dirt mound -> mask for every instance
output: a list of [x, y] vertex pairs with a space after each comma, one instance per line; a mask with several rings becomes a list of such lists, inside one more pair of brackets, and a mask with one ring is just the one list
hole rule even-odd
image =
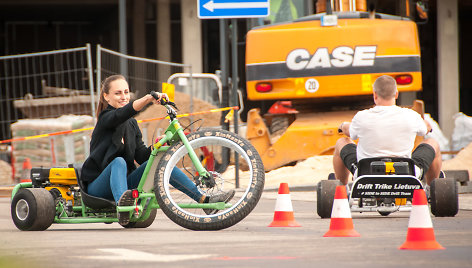
[[279, 168], [266, 173], [266, 183], [265, 187], [278, 187], [281, 182], [285, 182], [289, 184], [289, 186], [294, 185], [316, 185], [320, 180], [324, 180], [328, 179], [328, 174], [334, 172], [332, 165], [332, 156], [326, 155], [320, 156], [314, 156], [307, 159], [298, 163], [294, 166], [288, 166]]
[[[199, 115], [195, 115], [191, 117], [182, 117], [178, 119], [184, 128], [192, 122], [196, 122], [191, 126], [194, 130], [200, 127], [212, 127], [220, 125], [220, 120], [221, 112], [212, 112]], [[139, 124], [144, 136], [147, 134], [147, 144], [151, 144], [152, 139], [163, 134], [164, 130], [168, 125], [168, 119], [158, 120]], [[138, 120], [157, 118], [161, 118], [167, 115], [164, 107], [156, 105], [151, 105], [135, 117]], [[190, 96], [187, 94], [175, 91], [175, 103], [179, 109], [178, 114], [190, 113]], [[193, 112], [200, 112], [218, 108], [206, 102], [196, 98], [193, 98]]]
[[[326, 155], [314, 156], [298, 163], [294, 166], [287, 166], [275, 169], [265, 174], [265, 189], [279, 187], [280, 183], [288, 183], [289, 186], [314, 186], [321, 180], [328, 179], [328, 174], [334, 172], [332, 165], [332, 156]], [[249, 174], [248, 170], [240, 173], [241, 187], [245, 187], [246, 178]], [[234, 166], [230, 166], [223, 176], [227, 178], [234, 176]]]

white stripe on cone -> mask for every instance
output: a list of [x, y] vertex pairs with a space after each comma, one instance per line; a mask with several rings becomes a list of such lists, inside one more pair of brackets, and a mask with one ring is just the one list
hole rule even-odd
[[276, 202], [275, 211], [288, 211], [292, 212], [293, 210], [290, 194], [278, 194], [278, 196]]
[[347, 199], [334, 199], [332, 212], [331, 217], [332, 218], [351, 218], [351, 213], [348, 201]]
[[429, 210], [428, 205], [414, 205], [416, 206], [412, 206], [412, 211], [411, 209], [408, 227], [411, 228], [433, 228], [433, 227]]

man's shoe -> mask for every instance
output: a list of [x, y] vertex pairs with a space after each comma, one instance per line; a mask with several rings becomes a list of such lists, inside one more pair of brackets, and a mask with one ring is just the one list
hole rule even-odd
[[[134, 204], [134, 200], [132, 196], [132, 191], [130, 190], [128, 190], [123, 193], [118, 202], [118, 206], [131, 206]], [[119, 224], [123, 226], [128, 224], [130, 219], [130, 212], [119, 212], [118, 215], [118, 220]]]
[[[235, 190], [233, 189], [232, 189], [227, 192], [224, 192], [220, 193], [210, 196], [209, 201], [208, 203], [212, 203], [223, 202], [227, 203], [228, 202], [233, 198], [235, 194]], [[214, 214], [219, 210], [215, 209], [203, 209], [206, 214], [209, 215]]]
[[424, 189], [428, 203], [430, 204], [431, 202], [431, 190], [429, 185], [426, 185], [425, 184]]
[[439, 177], [440, 178], [446, 178], [446, 175], [444, 171], [442, 170], [440, 170]]

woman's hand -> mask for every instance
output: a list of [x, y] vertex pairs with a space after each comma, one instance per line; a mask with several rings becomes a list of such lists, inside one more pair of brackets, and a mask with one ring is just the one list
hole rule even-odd
[[148, 104], [152, 102], [155, 104], [160, 104], [160, 100], [163, 98], [167, 100], [168, 101], [169, 99], [166, 93], [159, 93], [155, 92], [158, 97], [157, 101], [151, 94], [147, 94], [141, 98], [134, 101], [133, 103], [133, 107], [135, 111], [140, 111]]
[[161, 99], [163, 98], [167, 101], [169, 101], [169, 98], [167, 94], [166, 93], [162, 93], [156, 92], [156, 94], [158, 97], [157, 101], [153, 96], [152, 97], [149, 93], [149, 96], [151, 96], [152, 100], [154, 103], [155, 104], [160, 104]]

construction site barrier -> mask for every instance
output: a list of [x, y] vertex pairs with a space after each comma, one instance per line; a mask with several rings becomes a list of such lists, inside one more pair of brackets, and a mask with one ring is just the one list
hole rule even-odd
[[[13, 142], [18, 142], [51, 137], [70, 134], [82, 132], [89, 131], [94, 129], [94, 127], [86, 127], [88, 128], [83, 128], [71, 130], [54, 132], [43, 134], [31, 136], [15, 138], [0, 141], [0, 144], [10, 144]], [[240, 108], [235, 106], [233, 107], [228, 107], [213, 109], [206, 111], [202, 111], [198, 112], [181, 114], [177, 115], [178, 118], [204, 114], [210, 113], [221, 112], [231, 110], [237, 110]], [[12, 179], [14, 182], [16, 177], [15, 158], [13, 154], [14, 149], [12, 144], [11, 157]], [[166, 116], [165, 117], [153, 118], [145, 119], [136, 121], [139, 123], [144, 123], [161, 120], [168, 118], [170, 117]], [[56, 165], [56, 157], [54, 149], [54, 139], [51, 139], [52, 146], [51, 147], [51, 153], [53, 161], [52, 166]], [[25, 161], [28, 162], [30, 161], [27, 157], [23, 162], [23, 170], [19, 170], [22, 172], [22, 176], [27, 174], [23, 174], [29, 172], [28, 170], [25, 170]], [[227, 116], [232, 114], [230, 111], [224, 119], [232, 121], [232, 116]]]
[[[87, 127], [89, 128], [85, 128], [63, 131], [55, 132], [44, 134], [25, 137], [14, 138], [0, 141], [0, 144], [29, 140], [42, 138], [60, 135], [62, 135], [81, 132], [85, 131], [92, 130], [95, 128], [93, 127]], [[204, 114], [208, 113], [219, 112], [230, 110], [237, 110], [240, 108], [236, 106], [233, 107], [229, 107], [213, 109], [206, 111], [205, 111], [190, 113], [181, 114], [177, 115], [178, 118]], [[139, 120], [136, 122], [141, 123], [142, 123], [161, 120], [168, 118], [168, 116], [165, 117], [155, 118], [154, 118]]]

